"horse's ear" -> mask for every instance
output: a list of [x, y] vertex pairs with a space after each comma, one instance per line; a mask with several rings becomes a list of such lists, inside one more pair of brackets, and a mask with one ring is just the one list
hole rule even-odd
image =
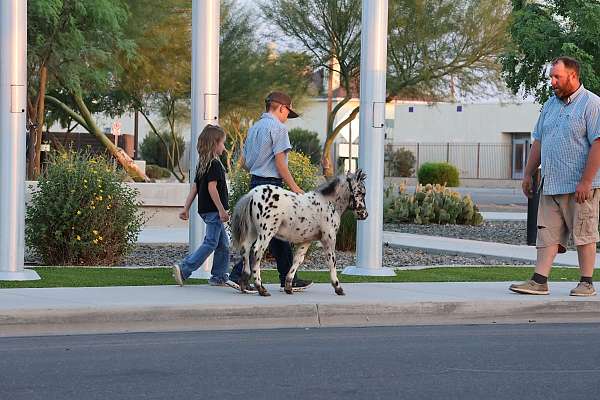
[[359, 181], [364, 181], [366, 179], [366, 175], [363, 171], [362, 169], [358, 169], [356, 173], [356, 179]]

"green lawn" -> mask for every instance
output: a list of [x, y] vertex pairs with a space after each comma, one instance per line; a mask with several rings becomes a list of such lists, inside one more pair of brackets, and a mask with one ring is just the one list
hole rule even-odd
[[[6, 281], [0, 281], [0, 288], [76, 287], [125, 286], [170, 285], [174, 283], [171, 277], [171, 270], [162, 268], [140, 269], [74, 268], [46, 268], [34, 268], [43, 279], [36, 281], [26, 281], [22, 282]], [[452, 268], [442, 267], [413, 271], [397, 271], [396, 277], [371, 277], [338, 275], [342, 283], [369, 282], [474, 282], [497, 281], [521, 281], [529, 278], [533, 272], [533, 267], [458, 267]], [[578, 268], [563, 268], [555, 267], [549, 280], [556, 281], [577, 281], [579, 277]], [[329, 272], [314, 272], [300, 271], [299, 275], [303, 278], [312, 280], [319, 283], [329, 283]], [[277, 283], [278, 279], [276, 271], [272, 270], [266, 270], [262, 272], [263, 280], [267, 283]], [[205, 280], [191, 279], [188, 284], [206, 284]]]

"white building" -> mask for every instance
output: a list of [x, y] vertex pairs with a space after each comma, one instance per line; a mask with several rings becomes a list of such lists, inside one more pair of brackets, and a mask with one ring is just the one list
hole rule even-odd
[[[531, 132], [539, 115], [540, 105], [535, 103], [487, 103], [473, 104], [394, 101], [386, 105], [386, 143], [393, 148], [403, 147], [412, 151], [417, 161], [417, 167], [427, 161], [447, 161], [457, 166], [463, 178], [516, 179], [521, 178], [529, 147]], [[326, 136], [326, 127], [327, 103], [325, 99], [315, 99], [306, 103], [301, 118], [288, 122], [289, 128], [300, 127], [317, 132], [323, 142]], [[357, 115], [352, 123], [343, 129], [337, 139], [335, 154], [346, 159], [350, 154], [354, 159], [358, 154], [359, 119]], [[358, 99], [353, 99], [338, 113], [337, 122], [343, 120], [359, 103]], [[355, 145], [351, 147], [347, 143], [351, 141]]]

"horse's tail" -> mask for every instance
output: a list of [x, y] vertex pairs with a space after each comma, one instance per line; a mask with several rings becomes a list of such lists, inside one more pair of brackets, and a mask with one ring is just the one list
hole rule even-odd
[[253, 227], [251, 204], [253, 193], [251, 192], [242, 196], [237, 203], [234, 210], [231, 221], [231, 229], [233, 244], [235, 248], [239, 249], [241, 244], [244, 242]]

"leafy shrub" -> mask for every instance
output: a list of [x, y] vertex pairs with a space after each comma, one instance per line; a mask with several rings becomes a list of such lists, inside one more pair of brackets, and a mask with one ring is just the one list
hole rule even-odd
[[[310, 159], [306, 156], [291, 150], [288, 155], [288, 167], [298, 186], [305, 191], [313, 190], [317, 184], [318, 168], [311, 164]], [[229, 205], [232, 210], [240, 198], [250, 190], [250, 177], [248, 172], [236, 163], [229, 174], [230, 186], [230, 190]], [[284, 184], [285, 189], [289, 190], [288, 186]]]
[[168, 178], [172, 175], [170, 171], [168, 169], [161, 167], [157, 165], [149, 164], [150, 165], [146, 165], [146, 175], [151, 179], [164, 179]]
[[289, 137], [294, 151], [302, 153], [309, 157], [312, 164], [319, 164], [321, 157], [321, 144], [317, 133], [315, 132], [299, 128], [295, 128], [289, 131]]
[[143, 223], [143, 215], [139, 208], [141, 204], [136, 200], [138, 192], [122, 182], [124, 175], [121, 171], [117, 171], [111, 162], [102, 157], [74, 152], [63, 152], [53, 155], [45, 172], [39, 179], [37, 188], [26, 211], [26, 224], [25, 231], [27, 245], [48, 265], [112, 265], [119, 262], [134, 246]]
[[421, 185], [434, 184], [444, 185], [450, 187], [455, 187], [459, 186], [459, 173], [456, 167], [447, 163], [435, 163], [432, 162], [423, 164], [419, 169], [418, 174], [418, 181]]
[[386, 147], [385, 156], [388, 167], [388, 176], [397, 177], [411, 177], [414, 173], [414, 167], [416, 162], [416, 158], [410, 150], [403, 148], [395, 150], [393, 146], [387, 145]]
[[[168, 161], [167, 148], [156, 134], [150, 133], [144, 138], [140, 146], [141, 157], [149, 164], [153, 164], [165, 168], [169, 168]], [[179, 154], [179, 159], [176, 160], [175, 165], [177, 165], [185, 149], [185, 142], [182, 136], [177, 135], [176, 138]], [[162, 133], [161, 135], [165, 140], [168, 147], [168, 151], [172, 154], [174, 154], [173, 138], [171, 134]]]
[[483, 221], [483, 217], [469, 195], [460, 198], [460, 194], [442, 185], [418, 185], [414, 194], [408, 194], [402, 185], [395, 194], [392, 186], [387, 189], [384, 204], [384, 221], [388, 223], [445, 224], [474, 225], [480, 225]]

